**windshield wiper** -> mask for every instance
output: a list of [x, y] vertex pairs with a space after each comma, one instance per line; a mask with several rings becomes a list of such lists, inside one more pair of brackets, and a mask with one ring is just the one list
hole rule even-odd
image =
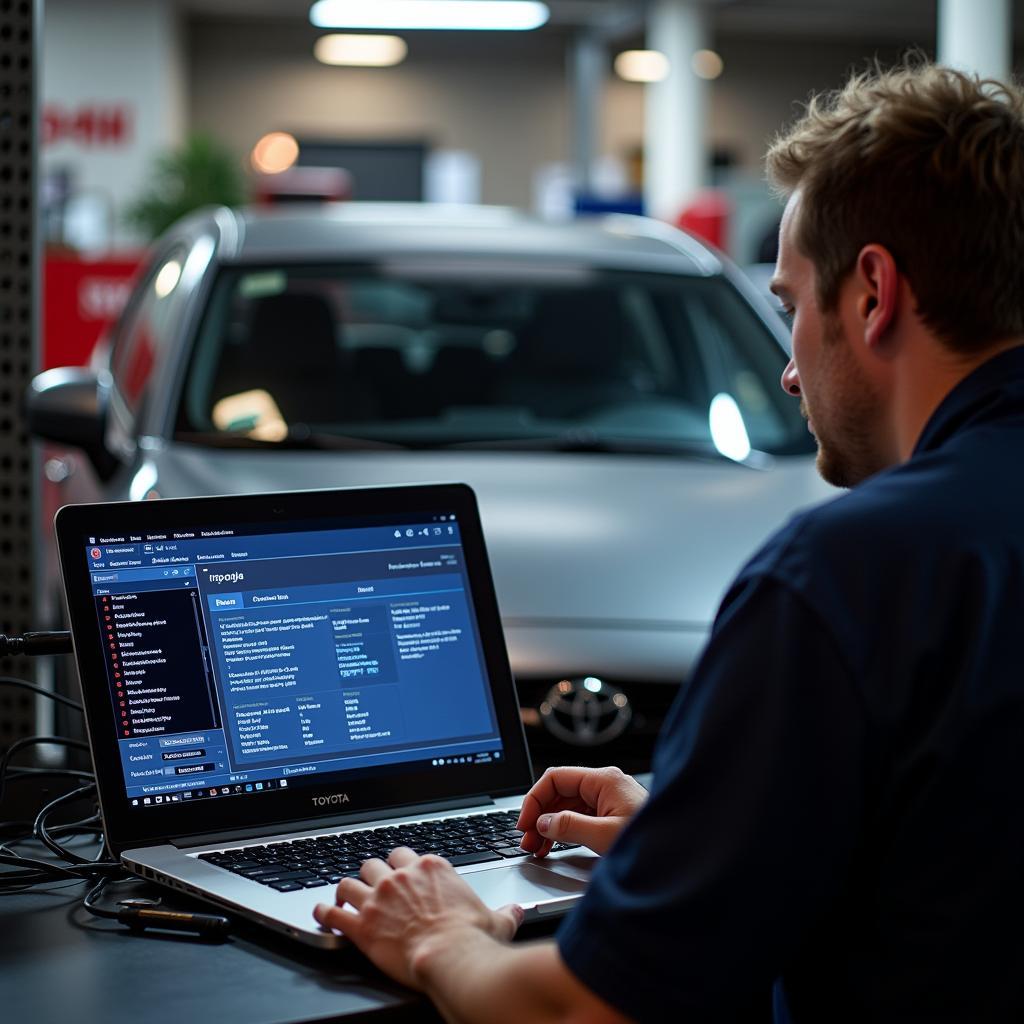
[[407, 450], [407, 445], [370, 438], [310, 431], [303, 429], [293, 429], [284, 439], [277, 441], [263, 440], [236, 433], [208, 432], [179, 432], [174, 435], [176, 441], [221, 448], [237, 448], [279, 450], [335, 450], [339, 451], [376, 450]]

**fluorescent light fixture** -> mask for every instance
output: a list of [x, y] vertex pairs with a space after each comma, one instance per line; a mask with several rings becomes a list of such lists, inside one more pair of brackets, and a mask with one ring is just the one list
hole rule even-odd
[[670, 69], [670, 62], [664, 53], [654, 50], [629, 50], [619, 53], [614, 62], [614, 68], [619, 77], [626, 81], [647, 83], [662, 81], [668, 76]]
[[314, 45], [314, 54], [317, 60], [325, 64], [343, 66], [385, 67], [399, 64], [407, 54], [407, 44], [399, 36], [360, 34], [329, 34], [319, 38]]
[[706, 80], [713, 80], [718, 78], [724, 70], [724, 63], [720, 55], [711, 50], [703, 49], [695, 52], [691, 59], [691, 66], [694, 73], [699, 77]]
[[741, 412], [733, 397], [726, 393], [718, 393], [711, 401], [709, 412], [709, 426], [712, 440], [719, 453], [738, 462], [744, 462], [751, 454], [751, 447]]
[[252, 165], [258, 172], [266, 174], [277, 174], [289, 169], [297, 160], [299, 149], [296, 139], [290, 134], [283, 132], [271, 132], [261, 137], [252, 150], [251, 161]]
[[315, 26], [325, 28], [409, 30], [496, 30], [519, 31], [536, 29], [546, 23], [550, 13], [547, 4], [533, 0], [316, 0], [310, 11], [310, 21]]

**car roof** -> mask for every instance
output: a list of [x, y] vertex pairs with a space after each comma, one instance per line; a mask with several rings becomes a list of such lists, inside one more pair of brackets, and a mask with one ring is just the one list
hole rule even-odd
[[326, 203], [204, 212], [219, 225], [218, 260], [222, 263], [255, 263], [331, 259], [403, 259], [429, 255], [452, 260], [482, 258], [520, 263], [527, 259], [551, 264], [639, 270], [703, 276], [722, 274], [722, 263], [715, 253], [690, 235], [661, 222], [637, 216], [612, 214], [556, 223], [546, 222], [509, 208], [405, 203]]

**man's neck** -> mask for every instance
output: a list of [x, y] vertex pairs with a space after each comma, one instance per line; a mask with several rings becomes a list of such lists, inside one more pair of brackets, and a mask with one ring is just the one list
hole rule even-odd
[[1024, 337], [1014, 337], [995, 343], [976, 353], [967, 354], [953, 351], [929, 335], [920, 345], [897, 378], [894, 406], [894, 430], [899, 462], [909, 459], [926, 425], [937, 408], [955, 387], [976, 369], [996, 355], [1024, 344]]

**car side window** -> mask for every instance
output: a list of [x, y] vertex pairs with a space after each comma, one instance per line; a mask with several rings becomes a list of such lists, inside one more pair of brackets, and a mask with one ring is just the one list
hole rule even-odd
[[110, 367], [114, 388], [114, 399], [120, 417], [126, 426], [137, 417], [157, 358], [176, 326], [180, 304], [175, 298], [187, 251], [184, 246], [179, 246], [155, 260], [136, 292], [117, 331], [112, 349]]

